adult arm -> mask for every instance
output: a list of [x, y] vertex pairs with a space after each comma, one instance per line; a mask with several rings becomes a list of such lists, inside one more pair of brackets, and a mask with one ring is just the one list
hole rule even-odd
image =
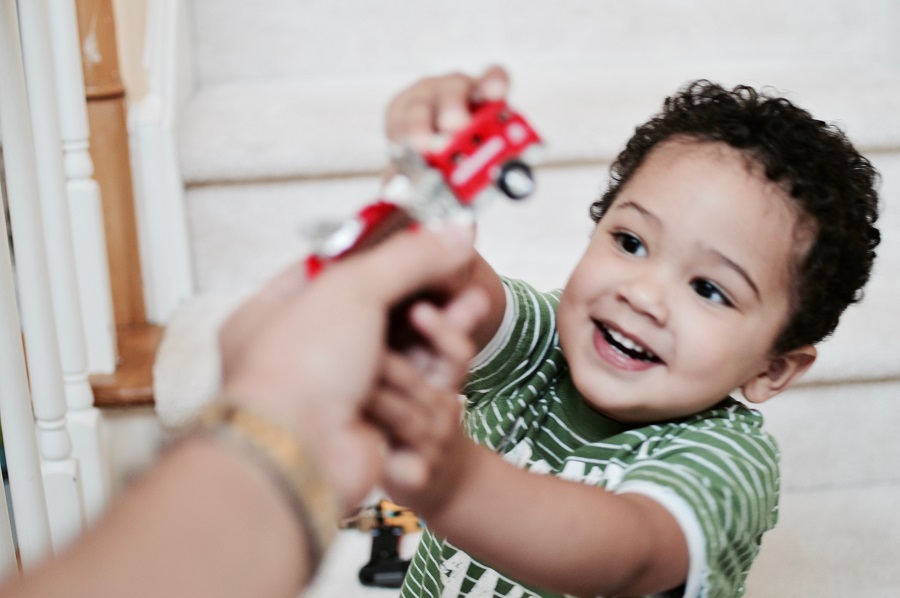
[[[380, 471], [377, 458], [380, 435], [361, 419], [361, 402], [367, 396], [382, 359], [388, 307], [413, 290], [434, 283], [456, 270], [471, 257], [471, 239], [449, 228], [440, 234], [426, 230], [398, 235], [380, 247], [328, 269], [315, 283], [304, 289], [299, 276], [284, 275], [255, 297], [227, 324], [221, 340], [224, 363], [223, 395], [288, 427], [307, 449], [313, 465], [322, 472], [346, 508], [368, 491]], [[0, 596], [11, 598], [28, 596], [101, 597], [172, 595], [223, 598], [248, 595], [293, 596], [314, 572], [309, 570], [304, 525], [272, 477], [251, 456], [216, 438], [190, 437], [165, 453], [161, 460], [118, 501], [101, 521], [65, 552], [0, 590]]]

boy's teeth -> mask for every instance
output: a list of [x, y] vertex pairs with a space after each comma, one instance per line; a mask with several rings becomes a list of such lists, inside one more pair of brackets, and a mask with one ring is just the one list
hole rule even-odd
[[610, 328], [610, 334], [618, 343], [631, 350], [637, 350], [638, 346], [634, 342], [615, 331]]
[[631, 350], [636, 350], [643, 351], [643, 348], [636, 344], [630, 339], [622, 335], [614, 330], [610, 329], [610, 334], [616, 341], [618, 343]]
[[629, 350], [643, 355], [649, 358], [655, 357], [653, 353], [652, 353], [642, 346], [634, 342], [634, 341], [608, 326], [604, 326], [605, 330], [616, 343]]

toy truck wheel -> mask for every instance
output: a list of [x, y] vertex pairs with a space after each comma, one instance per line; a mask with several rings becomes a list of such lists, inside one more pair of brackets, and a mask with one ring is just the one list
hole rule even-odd
[[532, 173], [530, 167], [522, 161], [515, 160], [506, 163], [501, 168], [497, 181], [497, 185], [500, 190], [511, 199], [522, 199], [529, 196], [534, 191], [535, 185]]

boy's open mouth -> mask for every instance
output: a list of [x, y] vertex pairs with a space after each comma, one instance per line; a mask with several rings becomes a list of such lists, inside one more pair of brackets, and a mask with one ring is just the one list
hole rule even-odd
[[662, 360], [651, 351], [627, 337], [620, 332], [601, 322], [595, 322], [608, 343], [617, 350], [630, 358], [651, 363], [662, 363]]

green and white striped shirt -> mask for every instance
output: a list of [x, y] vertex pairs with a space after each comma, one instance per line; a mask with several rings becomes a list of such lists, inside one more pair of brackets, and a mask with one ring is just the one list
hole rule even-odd
[[[730, 398], [704, 412], [676, 421], [633, 427], [613, 421], [588, 407], [574, 386], [559, 345], [555, 319], [560, 291], [542, 294], [520, 281], [506, 280], [507, 311], [496, 337], [475, 360], [465, 392], [467, 399], [465, 428], [473, 440], [499, 453], [518, 467], [602, 488], [615, 493], [638, 492], [656, 500], [672, 513], [684, 532], [690, 555], [690, 570], [686, 585], [665, 595], [691, 597], [730, 597], [743, 595], [745, 577], [759, 549], [762, 534], [773, 527], [777, 518], [778, 488], [778, 450], [772, 438], [762, 428], [762, 416]], [[515, 581], [426, 531], [410, 566], [401, 594], [402, 598], [450, 596], [487, 597], [559, 596]], [[553, 525], [554, 514], [547, 514], [548, 525]], [[584, 513], [585, 524], [590, 524], [590, 513]]]

